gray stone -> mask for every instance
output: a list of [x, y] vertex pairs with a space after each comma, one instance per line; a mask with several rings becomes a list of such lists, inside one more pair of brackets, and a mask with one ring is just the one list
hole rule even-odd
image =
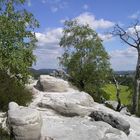
[[111, 140], [111, 139], [109, 135], [110, 134], [117, 138], [113, 140], [128, 140], [126, 134], [123, 132], [116, 129], [112, 128], [112, 126], [104, 122], [102, 122], [90, 121], [90, 118], [86, 117], [71, 117], [53, 116], [45, 116], [47, 117], [43, 119], [42, 135], [50, 137], [54, 139], [55, 140], [106, 140], [106, 138], [110, 138], [110, 139], [107, 140]]
[[104, 104], [106, 104], [104, 105], [114, 110], [116, 110], [117, 106], [118, 106], [118, 102], [117, 101], [113, 101], [109, 100], [107, 102], [106, 100]]
[[128, 135], [129, 133], [130, 124], [122, 118], [117, 116], [116, 118], [113, 114], [110, 114], [102, 111], [98, 111], [96, 110], [92, 112], [89, 116], [91, 117], [96, 121], [103, 121], [109, 124], [113, 127], [123, 131]]
[[52, 92], [64, 92], [68, 90], [69, 86], [68, 82], [61, 79], [57, 78], [47, 75], [41, 75], [38, 82], [37, 83], [36, 88], [40, 89], [41, 91]]
[[48, 93], [44, 95], [42, 100], [38, 104], [39, 107], [48, 108], [55, 110], [57, 112], [62, 115], [67, 116], [77, 116], [79, 115], [84, 116], [90, 114], [90, 113], [92, 109], [91, 108], [94, 103], [94, 101], [92, 97], [88, 94], [84, 92], [75, 92], [73, 93]]
[[120, 113], [122, 114], [131, 116], [131, 114], [127, 108], [128, 107], [125, 107], [121, 109]]
[[10, 133], [13, 135], [16, 140], [39, 140], [40, 138], [41, 132], [42, 120], [40, 114], [37, 110], [25, 107], [17, 106], [17, 104], [12, 102], [12, 103], [9, 104], [8, 117], [8, 121]]

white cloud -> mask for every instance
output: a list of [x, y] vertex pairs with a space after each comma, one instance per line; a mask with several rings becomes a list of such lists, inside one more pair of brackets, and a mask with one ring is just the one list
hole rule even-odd
[[83, 7], [84, 10], [86, 10], [90, 7], [86, 4], [84, 4]]
[[[53, 29], [48, 29], [47, 32], [41, 33], [37, 32], [36, 35], [36, 36], [38, 40], [38, 44], [37, 42], [38, 47], [34, 52], [34, 53], [37, 57], [37, 66], [36, 64], [35, 68], [58, 68], [58, 61], [57, 57], [61, 56], [61, 55], [63, 51], [61, 47], [59, 45], [60, 38], [62, 37], [62, 33], [63, 29], [61, 28], [57, 28]], [[85, 13], [75, 18], [79, 19], [79, 22], [82, 23], [82, 17], [84, 21], [84, 24], [86, 23], [85, 21], [88, 21], [88, 23], [92, 28], [96, 29], [103, 28], [103, 29], [107, 28], [112, 27], [114, 23], [103, 19], [99, 20], [96, 20], [94, 16], [88, 13]], [[107, 35], [99, 34], [100, 37], [105, 41], [110, 39], [111, 37], [111, 35]], [[64, 20], [62, 21], [61, 19], [61, 22], [64, 22]]]
[[111, 27], [114, 26], [114, 23], [110, 21], [103, 19], [99, 19], [99, 20], [95, 18], [95, 16], [88, 12], [86, 12], [79, 15], [79, 16], [74, 19], [79, 20], [77, 21], [81, 24], [88, 24], [91, 28], [96, 29], [106, 29]]
[[126, 58], [130, 57], [128, 58], [132, 57], [131, 58], [133, 57], [137, 57], [137, 52], [135, 48], [129, 47], [129, 48], [122, 50], [116, 50], [110, 53], [111, 56], [114, 57], [128, 57]]
[[58, 68], [59, 66], [58, 62], [59, 63], [57, 58], [61, 55], [61, 49], [58, 50], [58, 49], [51, 51], [53, 50], [43, 49], [37, 49], [35, 50], [34, 51], [35, 56], [36, 54], [37, 60], [36, 65], [32, 66], [37, 69], [44, 68]]
[[37, 45], [41, 47], [46, 47], [44, 46], [49, 47], [47, 46], [53, 47], [57, 47], [59, 44], [60, 39], [62, 36], [62, 28], [58, 28], [50, 30], [48, 32], [44, 33], [36, 33], [36, 38], [37, 36], [38, 41]]
[[134, 19], [138, 19], [140, 16], [140, 11], [138, 11], [129, 16], [129, 18]]
[[111, 41], [113, 37], [111, 34], [100, 34], [99, 32], [98, 36], [104, 41]]
[[[132, 26], [131, 28], [128, 28], [127, 33], [132, 35], [137, 33], [135, 31], [135, 30]], [[137, 31], [140, 32], [140, 25], [137, 25], [136, 28]]]
[[136, 66], [137, 58], [137, 53], [136, 49], [135, 49], [131, 47], [128, 48], [123, 50], [115, 50], [109, 53], [111, 57], [111, 64], [113, 68], [113, 69], [118, 70], [134, 70]]
[[60, 38], [62, 37], [62, 28], [56, 28], [54, 29], [49, 29], [47, 32], [43, 33], [36, 33], [36, 37], [38, 40], [37, 46], [38, 46], [34, 52], [34, 53], [37, 57], [37, 62], [35, 66], [33, 67], [38, 69], [41, 68], [57, 68], [59, 67], [58, 63], [58, 59], [56, 59], [60, 56], [61, 56], [63, 50], [62, 49], [59, 45]]

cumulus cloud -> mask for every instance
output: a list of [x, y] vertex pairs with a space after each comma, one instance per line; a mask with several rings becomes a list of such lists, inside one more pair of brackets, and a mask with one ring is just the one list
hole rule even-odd
[[133, 58], [131, 57], [137, 57], [137, 52], [135, 48], [129, 47], [129, 48], [122, 50], [116, 50], [110, 53], [111, 57], [118, 57], [116, 58], [120, 57], [124, 57], [129, 58], [127, 57], [131, 58], [129, 57]]
[[[132, 27], [130, 28], [128, 28], [127, 33], [132, 35], [135, 34], [136, 34], [136, 32], [134, 28]], [[140, 25], [137, 25], [136, 28], [137, 31], [140, 32]]]
[[59, 47], [59, 43], [60, 39], [62, 36], [62, 28], [54, 28], [56, 29], [51, 29], [44, 33], [40, 33], [38, 32], [36, 33], [36, 37], [38, 40], [37, 46], [38, 46], [35, 51], [34, 49], [34, 54], [35, 54], [37, 58], [37, 62], [35, 66], [33, 67], [38, 69], [41, 68], [58, 68], [59, 64], [58, 66], [58, 60], [57, 58], [61, 55], [63, 51], [61, 47]]
[[136, 65], [137, 59], [137, 53], [136, 49], [129, 47], [129, 48], [122, 50], [115, 50], [109, 53], [111, 58], [111, 63], [112, 67], [116, 70], [134, 70]]
[[138, 19], [140, 16], [140, 11], [138, 11], [129, 16], [129, 18], [134, 19]]
[[38, 40], [38, 41], [37, 45], [41, 47], [45, 47], [46, 45], [46, 47], [51, 46], [48, 48], [52, 49], [50, 48], [53, 47], [53, 49], [57, 47], [58, 47], [60, 39], [62, 36], [62, 28], [58, 28], [50, 30], [48, 32], [44, 33], [38, 33], [40, 32], [36, 33], [36, 37]]
[[96, 19], [94, 15], [88, 12], [85, 12], [81, 14], [77, 17], [73, 19], [75, 19], [81, 24], [88, 24], [91, 28], [96, 29], [106, 29], [111, 27], [114, 26], [114, 23], [110, 21], [103, 19]]
[[[49, 29], [47, 32], [43, 33], [38, 32], [37, 31], [36, 36], [38, 40], [37, 46], [39, 47], [34, 51], [34, 53], [37, 57], [37, 63], [36, 68], [45, 68], [43, 67], [50, 68], [57, 68], [58, 66], [58, 60], [57, 58], [61, 55], [63, 51], [62, 48], [59, 47], [59, 43], [61, 36], [62, 38], [62, 33], [63, 29], [61, 28], [57, 28], [53, 29]], [[97, 20], [92, 14], [88, 13], [84, 13], [75, 18], [75, 19], [79, 19], [77, 20], [82, 24], [89, 24], [90, 26], [90, 27], [98, 29], [105, 29], [113, 26], [114, 24], [113, 22], [102, 19]], [[109, 40], [110, 40], [112, 36], [108, 34], [108, 35], [99, 34], [99, 35], [104, 41]], [[61, 19], [61, 22], [64, 22], [64, 20], [62, 21]]]
[[61, 49], [57, 49], [52, 51], [53, 50], [45, 49], [38, 49], [34, 50], [34, 52], [35, 56], [36, 54], [37, 60], [36, 65], [32, 66], [37, 69], [44, 68], [57, 68], [59, 67], [59, 63], [57, 58], [61, 55]]
[[98, 36], [104, 41], [111, 41], [113, 37], [112, 34], [100, 34], [99, 32]]

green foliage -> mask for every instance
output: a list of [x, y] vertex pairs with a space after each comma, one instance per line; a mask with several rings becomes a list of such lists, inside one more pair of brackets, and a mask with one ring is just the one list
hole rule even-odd
[[11, 138], [10, 139], [9, 133], [8, 135], [7, 131], [3, 130], [0, 126], [0, 140], [15, 140]]
[[37, 41], [35, 37], [34, 28], [38, 27], [39, 25], [37, 21], [32, 14], [33, 13], [30, 13], [24, 9], [23, 10], [23, 5], [25, 1], [26, 0], [0, 0], [0, 70], [5, 71], [17, 78], [23, 83], [26, 83], [29, 72], [28, 68], [32, 66], [33, 62], [35, 61], [35, 57], [33, 54], [33, 49], [34, 49], [36, 45], [35, 46], [36, 41]]
[[31, 101], [32, 97], [32, 93], [31, 93], [26, 89], [25, 88], [22, 84], [18, 82], [18, 80], [13, 77], [10, 77], [7, 73], [0, 71], [0, 111], [7, 111], [8, 105], [9, 102], [13, 101], [19, 104], [20, 105], [25, 105], [29, 102]]
[[109, 57], [102, 44], [102, 42], [95, 31], [91, 29], [88, 25], [80, 25], [75, 21], [66, 21], [63, 33], [63, 37], [62, 37], [60, 42], [60, 46], [64, 48], [64, 52], [62, 56], [63, 57], [58, 58], [60, 59], [60, 64], [65, 68], [66, 68], [71, 78], [71, 81], [80, 89], [88, 92], [92, 95], [97, 95], [101, 92], [101, 88], [107, 79], [108, 76], [110, 71]]
[[[130, 95], [131, 92], [128, 86], [126, 86], [120, 85], [120, 89], [121, 89], [120, 93], [120, 97], [122, 104], [126, 105], [130, 105], [131, 104], [131, 100]], [[106, 84], [103, 88], [104, 92], [107, 92], [105, 93], [110, 95], [110, 100], [116, 100], [116, 88], [114, 84]]]

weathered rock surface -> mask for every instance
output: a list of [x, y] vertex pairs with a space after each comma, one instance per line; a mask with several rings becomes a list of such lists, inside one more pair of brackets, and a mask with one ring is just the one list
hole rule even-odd
[[[55, 140], [128, 140], [128, 139], [125, 133], [116, 129], [112, 128], [109, 124], [102, 122], [90, 121], [90, 118], [86, 117], [71, 117], [53, 116], [45, 116], [47, 117], [42, 120], [44, 120], [43, 125], [42, 131], [42, 135], [46, 135], [53, 138]], [[115, 136], [115, 139], [111, 139], [114, 138]]]
[[90, 107], [94, 104], [93, 98], [88, 94], [84, 92], [73, 92], [69, 93], [65, 92], [67, 93], [50, 93], [44, 95], [43, 98], [38, 104], [39, 107], [48, 108], [52, 109], [61, 114], [61, 115], [68, 116], [76, 116], [80, 115], [83, 116], [87, 115], [91, 112], [91, 108], [87, 108]]
[[116, 101], [107, 100], [107, 102], [106, 100], [104, 104], [108, 107], [112, 109], [116, 110], [117, 106], [118, 106], [118, 102]]
[[[42, 88], [47, 87], [48, 90], [40, 91], [35, 88], [36, 82], [34, 84], [30, 84], [28, 87], [34, 96], [33, 102], [25, 109], [34, 110], [29, 114], [35, 114], [31, 113], [37, 110], [40, 112], [42, 120], [41, 138], [37, 140], [140, 140], [140, 118], [135, 118], [137, 117], [125, 115], [108, 108], [101, 104], [96, 103], [87, 93], [81, 92], [68, 86], [68, 82], [66, 86], [62, 86], [64, 90], [59, 90], [59, 87], [55, 86], [57, 80], [61, 81], [62, 80], [47, 76], [43, 79], [52, 79], [49, 86], [42, 84]], [[13, 103], [10, 108], [14, 117], [13, 118], [22, 117], [20, 118], [27, 118], [22, 116], [24, 115], [17, 115], [17, 110], [21, 110], [25, 107], [20, 107]], [[100, 116], [99, 118], [103, 118], [102, 120], [98, 121], [93, 120], [89, 115], [93, 112], [96, 112], [96, 119], [99, 114], [104, 116]], [[16, 118], [11, 122], [11, 126], [14, 126], [16, 134], [21, 131], [20, 127], [16, 125]], [[31, 117], [25, 119], [17, 119], [17, 122], [28, 122], [30, 125], [29, 121]], [[27, 134], [31, 133], [23, 131], [22, 136]], [[32, 127], [30, 132], [36, 133], [31, 130], [36, 127]], [[37, 118], [36, 117], [38, 113], [36, 113], [33, 118]], [[28, 117], [29, 112], [24, 114]], [[129, 130], [130, 132], [128, 136], [126, 134]], [[19, 124], [23, 127], [22, 123], [17, 123]], [[130, 123], [130, 129], [128, 128]], [[29, 130], [29, 127], [26, 129]], [[66, 81], [62, 81], [62, 83]], [[51, 89], [55, 88], [55, 90]], [[9, 114], [10, 110], [8, 113]], [[36, 123], [39, 124], [41, 123]]]
[[36, 87], [43, 91], [50, 92], [63, 92], [67, 91], [67, 90], [69, 86], [68, 82], [61, 79], [57, 78], [47, 75], [41, 75], [38, 82], [37, 83]]
[[18, 140], [39, 140], [41, 135], [41, 130], [42, 122], [40, 114], [38, 111], [30, 108], [18, 106], [16, 103], [12, 102], [9, 105], [8, 118], [9, 128], [10, 130], [12, 135], [14, 135], [15, 139]]
[[113, 127], [123, 131], [128, 135], [129, 133], [130, 126], [129, 122], [125, 121], [124, 119], [120, 117], [116, 117], [112, 114], [109, 114], [104, 111], [99, 111], [95, 110], [97, 111], [93, 111], [89, 116], [93, 118], [94, 118], [95, 121], [103, 121], [109, 124]]

